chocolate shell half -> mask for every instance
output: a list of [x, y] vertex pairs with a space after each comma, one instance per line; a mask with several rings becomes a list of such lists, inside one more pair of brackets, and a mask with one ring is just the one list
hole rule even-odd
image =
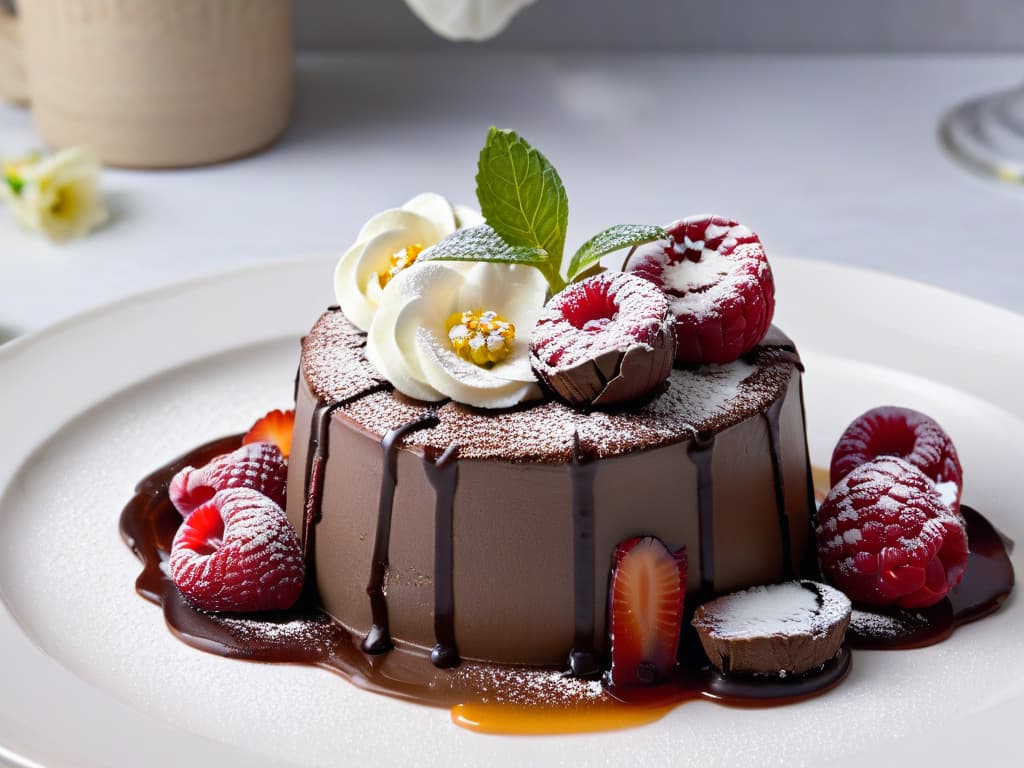
[[766, 586], [760, 586], [722, 596], [697, 608], [692, 623], [711, 662], [724, 673], [783, 677], [802, 674], [817, 669], [839, 653], [851, 617], [851, 602], [843, 593], [829, 586], [811, 581], [801, 580]]

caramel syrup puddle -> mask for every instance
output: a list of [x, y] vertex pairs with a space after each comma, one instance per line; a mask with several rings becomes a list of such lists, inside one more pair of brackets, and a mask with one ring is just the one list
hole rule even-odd
[[[454, 669], [439, 669], [431, 664], [429, 650], [400, 646], [377, 657], [362, 652], [359, 640], [307, 598], [291, 610], [267, 614], [217, 614], [194, 609], [182, 596], [165, 572], [170, 546], [181, 519], [166, 493], [170, 479], [185, 465], [199, 466], [240, 446], [240, 435], [205, 443], [142, 479], [120, 517], [121, 536], [144, 564], [135, 588], [143, 598], [162, 606], [167, 625], [175, 636], [194, 648], [226, 657], [273, 663], [297, 663], [329, 669], [362, 689], [449, 710], [453, 724], [478, 733], [531, 735], [583, 733], [636, 727], [654, 722], [685, 701], [706, 700], [737, 707], [778, 706], [822, 694], [841, 682], [851, 667], [851, 654], [847, 649], [813, 675], [785, 679], [724, 677], [707, 662], [695, 632], [686, 620], [680, 642], [680, 664], [671, 678], [657, 686], [623, 689], [567, 676], [563, 670], [502, 666], [465, 660]], [[851, 646], [882, 648], [914, 647], [943, 639], [957, 626], [995, 611], [1013, 588], [1013, 575], [1004, 540], [980, 514], [964, 506], [971, 552], [966, 578], [947, 599], [927, 611], [895, 615], [896, 623], [909, 620], [910, 633], [847, 636]]]

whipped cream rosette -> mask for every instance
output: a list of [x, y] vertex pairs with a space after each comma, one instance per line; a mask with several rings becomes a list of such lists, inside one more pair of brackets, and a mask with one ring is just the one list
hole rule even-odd
[[415, 262], [421, 252], [453, 233], [458, 227], [479, 223], [480, 217], [474, 210], [460, 206], [455, 208], [442, 195], [425, 193], [413, 198], [399, 208], [386, 210], [372, 217], [360, 230], [355, 242], [341, 258], [335, 272], [335, 292], [338, 303], [351, 322], [364, 332], [369, 329], [385, 286], [398, 273]]
[[436, 262], [427, 260], [397, 274], [382, 291], [379, 306], [368, 334], [366, 351], [369, 361], [403, 394], [420, 400], [437, 401], [447, 398], [476, 407], [502, 409], [541, 395], [530, 361], [529, 344], [531, 332], [543, 308], [548, 286], [541, 272], [529, 266], [482, 262], [478, 263]]

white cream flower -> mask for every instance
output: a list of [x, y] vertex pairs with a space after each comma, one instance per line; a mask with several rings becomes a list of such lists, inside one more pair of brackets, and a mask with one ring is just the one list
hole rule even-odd
[[447, 398], [480, 408], [504, 408], [541, 395], [529, 359], [529, 339], [546, 298], [547, 284], [542, 274], [533, 267], [483, 262], [471, 263], [427, 261], [399, 273], [383, 290], [379, 308], [369, 331], [366, 350], [370, 362], [402, 393], [418, 400], [437, 401]]
[[516, 13], [536, 0], [405, 0], [408, 6], [435, 33], [452, 40], [464, 40], [481, 41], [492, 37], [501, 32]]
[[27, 229], [41, 232], [53, 240], [62, 241], [73, 239], [84, 235], [106, 222], [109, 216], [99, 185], [101, 165], [97, 157], [83, 148], [71, 147], [48, 157], [30, 156], [21, 160], [6, 163], [4, 167], [4, 181], [9, 193], [8, 200], [16, 219]]
[[457, 227], [475, 222], [476, 213], [460, 206], [457, 210], [441, 195], [426, 192], [411, 199], [400, 208], [386, 210], [372, 217], [358, 233], [356, 241], [340, 259], [335, 272], [335, 292], [339, 306], [351, 322], [363, 331], [369, 329], [385, 286], [401, 270], [415, 262], [421, 252], [454, 232]]

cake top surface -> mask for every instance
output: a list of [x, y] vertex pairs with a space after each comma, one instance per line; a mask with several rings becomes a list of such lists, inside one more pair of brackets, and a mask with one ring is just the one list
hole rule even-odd
[[301, 373], [313, 396], [325, 404], [344, 402], [335, 417], [348, 419], [367, 432], [381, 436], [396, 427], [432, 413], [438, 420], [437, 426], [408, 433], [402, 445], [436, 455], [456, 443], [460, 458], [504, 460], [518, 462], [563, 463], [571, 460], [577, 435], [580, 453], [585, 457], [604, 458], [714, 434], [761, 412], [784, 394], [798, 362], [791, 341], [774, 327], [752, 354], [732, 363], [672, 370], [664, 392], [640, 405], [621, 411], [580, 411], [553, 399], [534, 401], [512, 409], [496, 411], [479, 410], [453, 402], [427, 403], [411, 400], [395, 392], [365, 358], [365, 336], [349, 323], [343, 313], [332, 308], [322, 315], [302, 342]]

